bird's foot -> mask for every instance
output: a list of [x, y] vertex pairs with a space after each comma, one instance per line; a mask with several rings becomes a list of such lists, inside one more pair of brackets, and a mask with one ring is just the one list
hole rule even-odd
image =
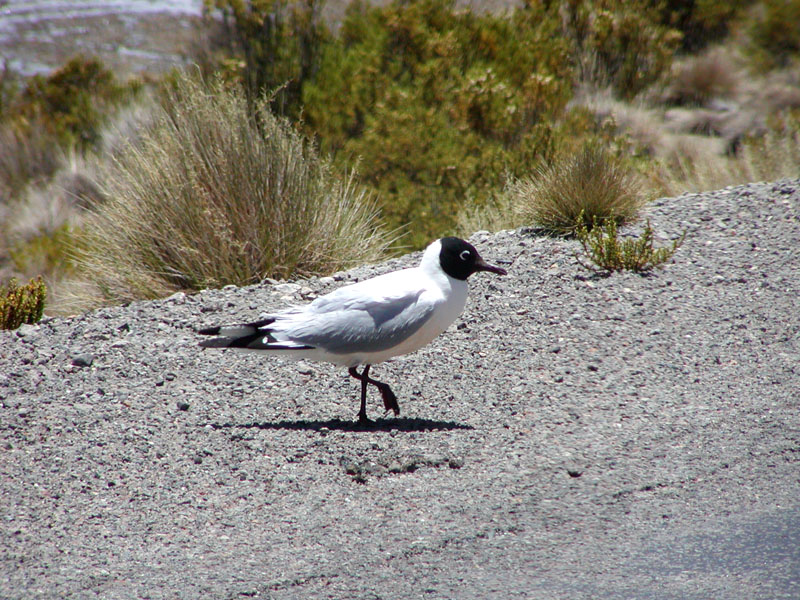
[[368, 418], [368, 417], [365, 411], [363, 412], [359, 412], [358, 417], [358, 423], [365, 426], [369, 426], [374, 425], [374, 421]]
[[387, 384], [382, 384], [379, 388], [384, 404], [386, 411], [392, 410], [396, 416], [400, 414], [399, 404], [396, 396]]

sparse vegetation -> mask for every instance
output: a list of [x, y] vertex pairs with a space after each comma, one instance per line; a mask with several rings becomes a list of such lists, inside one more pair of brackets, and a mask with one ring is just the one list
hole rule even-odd
[[41, 320], [45, 304], [47, 290], [42, 278], [38, 277], [21, 286], [17, 284], [17, 280], [12, 278], [9, 282], [0, 286], [0, 329], [15, 329], [25, 323], [32, 324]]
[[163, 98], [154, 118], [142, 125], [141, 135], [103, 169], [98, 180], [106, 198], [85, 220], [76, 263], [95, 292], [95, 302], [115, 302], [160, 297], [179, 290], [195, 290], [210, 286], [254, 283], [268, 276], [280, 278], [300, 275], [323, 274], [379, 258], [392, 238], [380, 228], [373, 200], [356, 183], [353, 175], [340, 177], [290, 125], [270, 112], [266, 99], [257, 102], [255, 115], [250, 112], [243, 92], [220, 84], [204, 85], [180, 76]]
[[653, 231], [648, 221], [640, 237], [635, 239], [627, 238], [622, 240], [618, 238], [616, 219], [606, 219], [602, 221], [593, 217], [591, 227], [587, 227], [585, 215], [581, 214], [576, 221], [575, 232], [586, 256], [592, 264], [588, 263], [576, 256], [580, 264], [589, 270], [598, 271], [614, 271], [629, 270], [640, 273], [644, 273], [664, 264], [671, 259], [684, 240], [685, 233], [668, 247], [655, 248], [653, 244], [654, 238]]

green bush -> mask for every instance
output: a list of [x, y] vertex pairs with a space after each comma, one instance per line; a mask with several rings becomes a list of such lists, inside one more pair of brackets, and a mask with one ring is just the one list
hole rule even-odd
[[533, 162], [552, 153], [554, 127], [571, 94], [567, 42], [560, 36], [556, 14], [532, 3], [509, 18], [456, 10], [450, 0], [423, 0], [380, 7], [358, 2], [351, 4], [336, 39], [324, 47], [318, 73], [303, 89], [304, 127], [319, 140], [323, 152], [332, 152], [342, 162], [359, 160], [361, 176], [377, 193], [389, 225], [409, 225], [410, 234], [402, 241], [418, 248], [455, 226], [457, 214], [466, 203], [485, 202], [502, 187], [505, 171], [521, 175]]
[[676, 29], [682, 33], [681, 46], [683, 51], [693, 53], [701, 50], [711, 44], [723, 40], [731, 31], [732, 27], [745, 8], [756, 3], [756, 0], [651, 0], [651, 3], [660, 14], [660, 22], [665, 25]]
[[115, 109], [135, 96], [142, 86], [137, 79], [122, 84], [99, 60], [77, 56], [48, 76], [37, 75], [25, 81], [5, 70], [0, 78], [0, 203], [19, 197], [26, 185], [44, 183], [65, 163], [64, 154], [74, 149], [83, 152], [94, 148], [100, 140], [102, 129]]
[[0, 329], [15, 329], [25, 323], [32, 324], [38, 322], [42, 317], [46, 299], [46, 287], [40, 277], [20, 287], [15, 278], [0, 286]]
[[579, 80], [600, 86], [611, 85], [617, 95], [625, 99], [630, 99], [669, 73], [673, 57], [680, 44], [681, 33], [661, 23], [661, 15], [658, 10], [659, 4], [648, 0], [565, 0], [560, 3], [563, 15], [563, 31], [573, 44], [572, 55], [579, 71]]
[[58, 141], [62, 147], [76, 147], [82, 150], [92, 147], [99, 141], [101, 128], [112, 108], [129, 98], [140, 89], [140, 83], [134, 80], [125, 84], [118, 82], [114, 74], [97, 59], [79, 56], [70, 60], [62, 67], [47, 77], [38, 75], [31, 78], [22, 92], [17, 105], [10, 110], [8, 117], [21, 119], [26, 124], [41, 123]]
[[223, 33], [217, 36], [214, 53], [223, 55], [211, 59], [212, 66], [241, 81], [251, 102], [266, 94], [271, 98], [270, 104], [273, 112], [295, 118], [301, 114], [301, 91], [304, 84], [317, 70], [322, 44], [331, 36], [320, 15], [323, 2], [319, 0], [204, 0], [205, 19], [217, 22], [221, 15]]
[[137, 138], [103, 169], [99, 182], [107, 199], [96, 207], [84, 226], [76, 265], [106, 303], [163, 296], [179, 290], [195, 290], [213, 286], [253, 284], [268, 276], [279, 278], [327, 273], [378, 259], [392, 239], [378, 227], [377, 210], [367, 194], [355, 185], [353, 177], [338, 178], [331, 169], [287, 122], [272, 115], [266, 100], [257, 101], [253, 115], [242, 91], [219, 84], [206, 86], [181, 76], [163, 96], [161, 105], [150, 123], [142, 126]]
[[750, 11], [750, 19], [748, 29], [750, 44], [750, 50], [760, 67], [766, 68], [785, 67], [793, 60], [800, 59], [800, 0], [762, 0], [757, 7]]
[[648, 221], [640, 238], [619, 240], [617, 234], [617, 222], [613, 219], [606, 219], [603, 223], [593, 217], [591, 229], [587, 227], [585, 215], [581, 214], [576, 221], [576, 235], [582, 246], [585, 254], [595, 265], [588, 264], [577, 258], [580, 264], [590, 270], [612, 271], [629, 270], [640, 273], [647, 272], [671, 259], [684, 240], [685, 233], [669, 247], [653, 248], [653, 231]]

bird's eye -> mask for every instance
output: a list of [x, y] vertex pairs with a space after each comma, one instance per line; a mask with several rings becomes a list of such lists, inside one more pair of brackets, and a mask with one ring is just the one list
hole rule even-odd
[[461, 252], [459, 256], [462, 261], [467, 261], [471, 258], [471, 254], [469, 250], [465, 250]]

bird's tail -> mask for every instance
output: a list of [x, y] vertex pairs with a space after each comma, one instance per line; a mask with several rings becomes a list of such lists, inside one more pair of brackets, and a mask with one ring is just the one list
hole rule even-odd
[[272, 317], [263, 320], [247, 324], [243, 324], [211, 327], [199, 330], [198, 334], [205, 335], [218, 336], [211, 339], [201, 341], [199, 345], [204, 348], [230, 348], [248, 350], [305, 350], [313, 347], [289, 341], [278, 340], [273, 335], [269, 327], [276, 319]]

